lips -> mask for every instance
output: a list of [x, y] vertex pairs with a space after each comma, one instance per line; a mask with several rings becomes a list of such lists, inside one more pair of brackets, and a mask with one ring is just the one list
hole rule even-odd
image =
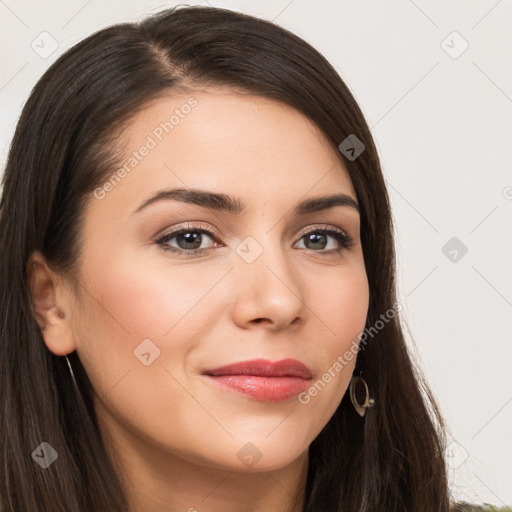
[[263, 359], [257, 359], [253, 360], [240, 362], [212, 369], [205, 370], [202, 374], [214, 376], [242, 375], [264, 377], [298, 377], [307, 380], [312, 379], [312, 374], [308, 367], [299, 361], [292, 359], [285, 359], [275, 362]]
[[262, 359], [246, 361], [204, 371], [203, 373], [208, 379], [221, 389], [243, 394], [255, 400], [269, 402], [281, 402], [295, 397], [307, 388], [312, 375], [310, 371], [305, 365], [294, 359], [287, 359], [276, 362]]

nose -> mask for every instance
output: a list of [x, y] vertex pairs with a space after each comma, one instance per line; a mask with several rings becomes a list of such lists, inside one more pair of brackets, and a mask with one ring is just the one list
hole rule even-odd
[[232, 273], [233, 285], [233, 291], [235, 298], [232, 312], [235, 323], [242, 328], [250, 328], [255, 325], [261, 325], [267, 328], [275, 330], [283, 329], [290, 325], [297, 326], [305, 321], [308, 309], [304, 301], [304, 291], [300, 277], [297, 272], [292, 266], [292, 260], [278, 244], [269, 242], [260, 245], [262, 251], [252, 262], [241, 252], [235, 256], [235, 267]]

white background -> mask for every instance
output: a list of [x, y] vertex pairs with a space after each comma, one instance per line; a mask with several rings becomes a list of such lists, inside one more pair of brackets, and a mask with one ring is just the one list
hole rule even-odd
[[[453, 442], [449, 454], [453, 494], [456, 499], [499, 505], [512, 504], [512, 372], [512, 221], [512, 4], [511, 0], [459, 1], [339, 1], [209, 1], [210, 5], [238, 10], [272, 20], [306, 39], [330, 60], [355, 95], [371, 127], [379, 149], [392, 203], [397, 234], [399, 299], [404, 306], [405, 327], [410, 344], [431, 385], [449, 425]], [[36, 80], [63, 51], [98, 29], [116, 22], [131, 21], [179, 2], [74, 0], [70, 1], [0, 0], [0, 106], [1, 110], [0, 161], [2, 172], [19, 112]], [[40, 33], [46, 31], [59, 43], [56, 51], [45, 59], [32, 50], [31, 43], [42, 45]], [[466, 246], [469, 252], [446, 255], [441, 250], [453, 236]]]

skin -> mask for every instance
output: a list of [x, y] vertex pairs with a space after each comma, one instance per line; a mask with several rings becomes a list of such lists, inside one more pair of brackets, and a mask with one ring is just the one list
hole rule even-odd
[[[294, 398], [281, 402], [265, 402], [212, 385], [201, 373], [204, 369], [256, 358], [295, 358], [310, 367], [314, 383], [353, 343], [364, 329], [370, 295], [360, 239], [360, 219], [357, 210], [341, 206], [300, 217], [291, 214], [295, 204], [305, 199], [342, 192], [357, 199], [347, 172], [334, 149], [315, 125], [296, 110], [270, 99], [219, 88], [193, 92], [199, 104], [118, 184], [101, 200], [91, 196], [85, 211], [83, 261], [80, 271], [80, 298], [73, 296], [69, 280], [51, 271], [41, 253], [33, 253], [28, 263], [36, 316], [48, 349], [59, 356], [76, 350], [94, 388], [94, 399], [102, 433], [125, 481], [133, 511], [209, 511], [301, 512], [307, 475], [309, 445], [329, 421], [347, 389], [356, 359], [346, 364], [326, 386], [305, 405]], [[238, 197], [248, 205], [244, 214], [225, 213], [172, 200], [157, 202], [135, 214], [136, 208], [156, 191], [171, 188], [197, 188]], [[128, 156], [146, 141], [148, 134], [191, 96], [178, 94], [157, 100], [133, 117], [121, 136]], [[202, 235], [203, 253], [189, 258], [166, 251], [154, 240], [189, 223], [217, 232], [219, 236]], [[339, 228], [353, 238], [354, 246], [345, 249], [330, 235], [315, 246], [303, 234], [327, 227]], [[161, 352], [147, 367], [133, 353], [144, 339], [150, 339]], [[235, 249], [250, 235], [263, 252], [249, 264]], [[250, 466], [236, 455], [244, 447], [262, 457]], [[183, 248], [192, 247], [174, 237], [167, 245]]]

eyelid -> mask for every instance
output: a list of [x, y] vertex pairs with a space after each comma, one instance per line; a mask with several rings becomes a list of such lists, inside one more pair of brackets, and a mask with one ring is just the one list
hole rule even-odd
[[192, 231], [196, 230], [197, 231], [202, 229], [208, 232], [207, 234], [210, 236], [214, 236], [219, 242], [222, 236], [217, 230], [210, 225], [203, 224], [201, 221], [188, 221], [184, 223], [176, 225], [169, 229], [167, 229], [155, 236], [155, 242], [171, 234], [177, 235], [175, 233], [183, 230], [188, 231], [188, 230]]
[[[216, 238], [217, 243], [223, 236], [214, 228], [210, 225], [203, 224], [201, 221], [188, 221], [182, 224], [184, 225], [178, 224], [177, 226], [173, 226], [171, 229], [167, 229], [163, 232], [155, 237], [155, 242], [166, 236], [172, 234], [176, 235], [176, 232], [183, 230], [198, 230], [203, 229], [208, 232]], [[329, 230], [337, 232], [351, 239], [353, 237], [343, 229], [336, 226], [325, 224], [314, 224], [303, 229], [298, 236], [298, 241], [304, 236], [309, 233], [318, 230]]]
[[322, 230], [335, 231], [340, 233], [346, 236], [351, 238], [349, 234], [344, 230], [343, 229], [336, 226], [325, 224], [316, 224], [312, 226], [308, 226], [304, 231], [303, 230], [299, 236], [299, 239], [303, 237], [305, 235], [311, 232], [317, 231], [318, 230]]

